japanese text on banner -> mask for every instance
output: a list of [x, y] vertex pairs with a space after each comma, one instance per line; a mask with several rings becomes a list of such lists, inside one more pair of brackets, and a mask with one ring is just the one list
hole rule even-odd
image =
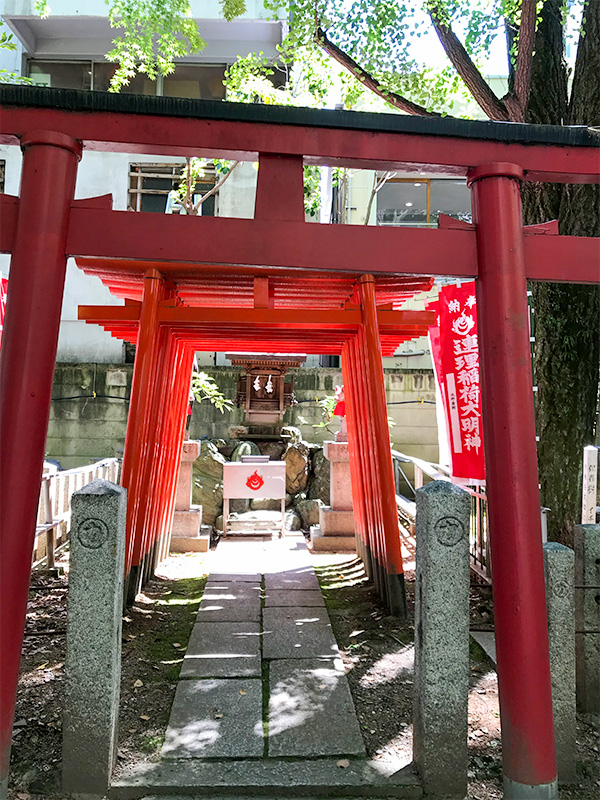
[[474, 281], [459, 286], [451, 285], [442, 288], [439, 300], [441, 368], [446, 396], [446, 409], [452, 459], [452, 473], [454, 477], [469, 483], [482, 483], [485, 479], [483, 444], [477, 318]]

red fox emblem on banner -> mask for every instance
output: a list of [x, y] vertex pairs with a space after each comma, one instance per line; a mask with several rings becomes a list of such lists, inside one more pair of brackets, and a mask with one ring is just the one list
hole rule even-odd
[[247, 479], [246, 484], [249, 488], [255, 491], [261, 488], [264, 484], [264, 480], [256, 471]]

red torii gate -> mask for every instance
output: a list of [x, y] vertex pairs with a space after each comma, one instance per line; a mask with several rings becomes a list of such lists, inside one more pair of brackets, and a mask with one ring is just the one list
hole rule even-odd
[[[374, 275], [450, 275], [476, 278], [481, 337], [482, 387], [494, 591], [505, 782], [509, 796], [556, 798], [556, 779], [526, 293], [525, 280], [599, 282], [598, 240], [559, 236], [555, 225], [523, 229], [519, 187], [521, 179], [554, 182], [599, 182], [598, 140], [588, 130], [261, 107], [159, 98], [138, 98], [4, 86], [0, 142], [19, 143], [24, 152], [20, 198], [3, 197], [0, 251], [13, 253], [0, 370], [1, 487], [2, 519], [0, 554], [2, 705], [0, 779], [6, 776], [38, 490], [42, 464], [67, 256], [161, 262], [161, 273], [168, 278], [172, 260], [190, 264], [321, 271]], [[167, 217], [112, 212], [102, 199], [74, 201], [75, 176], [82, 145], [89, 149], [260, 160], [255, 220]], [[442, 231], [309, 225], [299, 215], [303, 162], [383, 170], [444, 172], [467, 177], [473, 193], [474, 227], [445, 221]], [[364, 343], [344, 344], [343, 357], [347, 375], [376, 347], [377, 315], [373, 281], [368, 277], [359, 284]], [[371, 464], [384, 461], [381, 408], [368, 404]], [[146, 308], [151, 322], [156, 319], [158, 302]], [[383, 499], [386, 488], [367, 483]]]

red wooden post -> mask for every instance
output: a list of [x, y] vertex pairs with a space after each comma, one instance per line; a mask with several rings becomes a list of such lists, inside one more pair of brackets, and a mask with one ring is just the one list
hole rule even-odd
[[341, 356], [344, 391], [346, 402], [346, 414], [348, 437], [349, 461], [352, 491], [353, 509], [356, 528], [356, 541], [358, 554], [363, 562], [367, 576], [371, 579], [372, 575], [370, 560], [367, 556], [364, 489], [364, 483], [362, 474], [357, 416], [358, 416], [356, 393], [356, 375], [351, 350], [351, 342], [347, 341], [343, 346]]
[[157, 532], [157, 522], [160, 511], [164, 489], [159, 477], [165, 442], [165, 422], [164, 418], [172, 368], [170, 361], [170, 351], [171, 345], [169, 332], [159, 326], [157, 341], [156, 358], [152, 382], [154, 387], [149, 414], [149, 421], [144, 446], [139, 478], [140, 483], [139, 496], [141, 501], [136, 510], [135, 528], [142, 531], [139, 554], [134, 543], [134, 564], [139, 559], [141, 575], [139, 586], [143, 587], [151, 576], [153, 569], [153, 550]]
[[69, 136], [48, 131], [32, 131], [22, 136], [23, 166], [16, 236], [12, 256], [0, 362], [0, 644], [0, 790], [8, 778], [10, 748], [17, 682], [23, 636], [38, 501], [43, 464], [66, 267], [65, 248], [71, 201], [74, 195], [77, 166], [81, 153], [81, 145]]
[[153, 574], [156, 566], [160, 561], [160, 549], [165, 531], [164, 514], [169, 492], [168, 464], [173, 444], [173, 433], [171, 422], [174, 401], [172, 396], [177, 367], [177, 343], [170, 331], [165, 331], [160, 334], [167, 337], [166, 348], [161, 373], [164, 377], [156, 404], [158, 410], [156, 432], [157, 448], [151, 465], [150, 486], [147, 497], [151, 503], [148, 526], [152, 537], [149, 549], [150, 555], [147, 566], [149, 577]]
[[165, 500], [163, 525], [165, 541], [164, 551], [168, 553], [175, 501], [181, 463], [182, 448], [184, 439], [190, 386], [194, 355], [194, 351], [179, 341], [177, 353], [177, 365], [172, 398], [172, 410], [170, 422], [170, 449], [167, 460], [165, 474], [165, 485], [168, 489]]
[[385, 578], [385, 555], [383, 537], [383, 524], [381, 506], [379, 494], [381, 485], [378, 476], [378, 467], [375, 452], [375, 432], [373, 424], [372, 407], [372, 398], [367, 388], [368, 377], [365, 360], [365, 353], [364, 332], [361, 325], [355, 342], [357, 362], [358, 388], [363, 412], [361, 416], [362, 430], [361, 438], [367, 501], [370, 513], [369, 533], [372, 574], [376, 590], [384, 602], [387, 603], [387, 590]]
[[128, 491], [127, 522], [126, 577], [128, 583], [126, 591], [128, 603], [134, 599], [137, 587], [139, 568], [139, 558], [134, 564], [134, 550], [140, 551], [142, 531], [136, 529], [135, 524], [140, 495], [140, 483], [142, 459], [148, 434], [154, 387], [154, 372], [153, 367], [158, 336], [158, 317], [159, 303], [163, 296], [164, 288], [164, 280], [157, 270], [149, 270], [145, 275], [137, 345], [126, 438], [121, 483]]
[[[166, 390], [168, 365], [167, 361], [168, 349], [168, 334], [158, 326], [156, 332], [150, 370], [150, 378], [143, 400], [143, 417], [141, 433], [142, 446], [136, 483], [136, 504], [134, 510], [135, 517], [133, 523], [135, 534], [132, 560], [133, 568], [139, 575], [137, 590], [138, 592], [149, 578], [149, 555], [152, 545], [154, 532], [152, 528], [153, 510], [160, 501], [161, 487], [152, 484], [152, 474], [157, 460], [160, 447], [161, 425], [159, 414], [161, 396]], [[134, 596], [131, 588], [130, 599]]]
[[383, 528], [383, 537], [386, 561], [385, 565], [390, 611], [401, 616], [406, 616], [406, 605], [403, 568], [399, 531], [398, 514], [395, 497], [395, 485], [390, 443], [381, 346], [378, 324], [374, 276], [364, 274], [359, 280], [359, 293], [363, 322], [365, 351], [366, 387], [371, 398], [372, 415], [375, 437], [375, 456], [380, 484], [377, 488], [381, 504]]
[[358, 425], [357, 431], [364, 493], [365, 511], [367, 557], [370, 568], [370, 575], [373, 580], [377, 591], [381, 592], [379, 559], [380, 554], [377, 509], [376, 504], [376, 494], [374, 480], [375, 475], [372, 459], [372, 440], [370, 424], [370, 414], [365, 390], [364, 365], [359, 333], [351, 343], [356, 376], [355, 387], [358, 409], [357, 419]]
[[152, 498], [152, 507], [149, 525], [152, 535], [150, 550], [152, 559], [151, 573], [162, 558], [164, 541], [168, 536], [178, 479], [189, 389], [189, 373], [182, 374], [183, 360], [189, 361], [187, 349], [169, 333], [168, 351], [163, 369], [166, 379], [159, 399], [160, 417], [159, 422], [161, 430], [159, 438], [159, 446], [153, 468], [148, 495]]
[[496, 163], [478, 167], [469, 174], [477, 232], [479, 276], [476, 280], [482, 374], [482, 402], [490, 532], [494, 578], [493, 586], [505, 787], [506, 796], [542, 800], [558, 797], [549, 660], [533, 397], [520, 190], [523, 169], [513, 164]]

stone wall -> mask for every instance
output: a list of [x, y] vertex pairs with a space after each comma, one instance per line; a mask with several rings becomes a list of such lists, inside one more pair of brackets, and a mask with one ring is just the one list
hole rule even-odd
[[[46, 456], [57, 459], [63, 468], [78, 466], [102, 458], [122, 455], [133, 366], [127, 365], [62, 363], [56, 365]], [[396, 422], [390, 431], [394, 448], [434, 462], [438, 456], [435, 404], [414, 402], [419, 400], [434, 401], [434, 379], [431, 370], [385, 369], [389, 416]], [[332, 433], [340, 428], [336, 419], [328, 427], [313, 427], [322, 421], [320, 407], [314, 400], [333, 394], [335, 385], [342, 382], [340, 369], [304, 368], [294, 371], [294, 389], [298, 404], [285, 412], [284, 424], [299, 427], [305, 440], [319, 443], [332, 437]], [[243, 423], [243, 414], [239, 408], [222, 414], [207, 402], [195, 407], [189, 438], [199, 439], [203, 436], [228, 439], [228, 426]], [[213, 377], [221, 391], [230, 398], [234, 399], [239, 371], [228, 367], [201, 367]]]

